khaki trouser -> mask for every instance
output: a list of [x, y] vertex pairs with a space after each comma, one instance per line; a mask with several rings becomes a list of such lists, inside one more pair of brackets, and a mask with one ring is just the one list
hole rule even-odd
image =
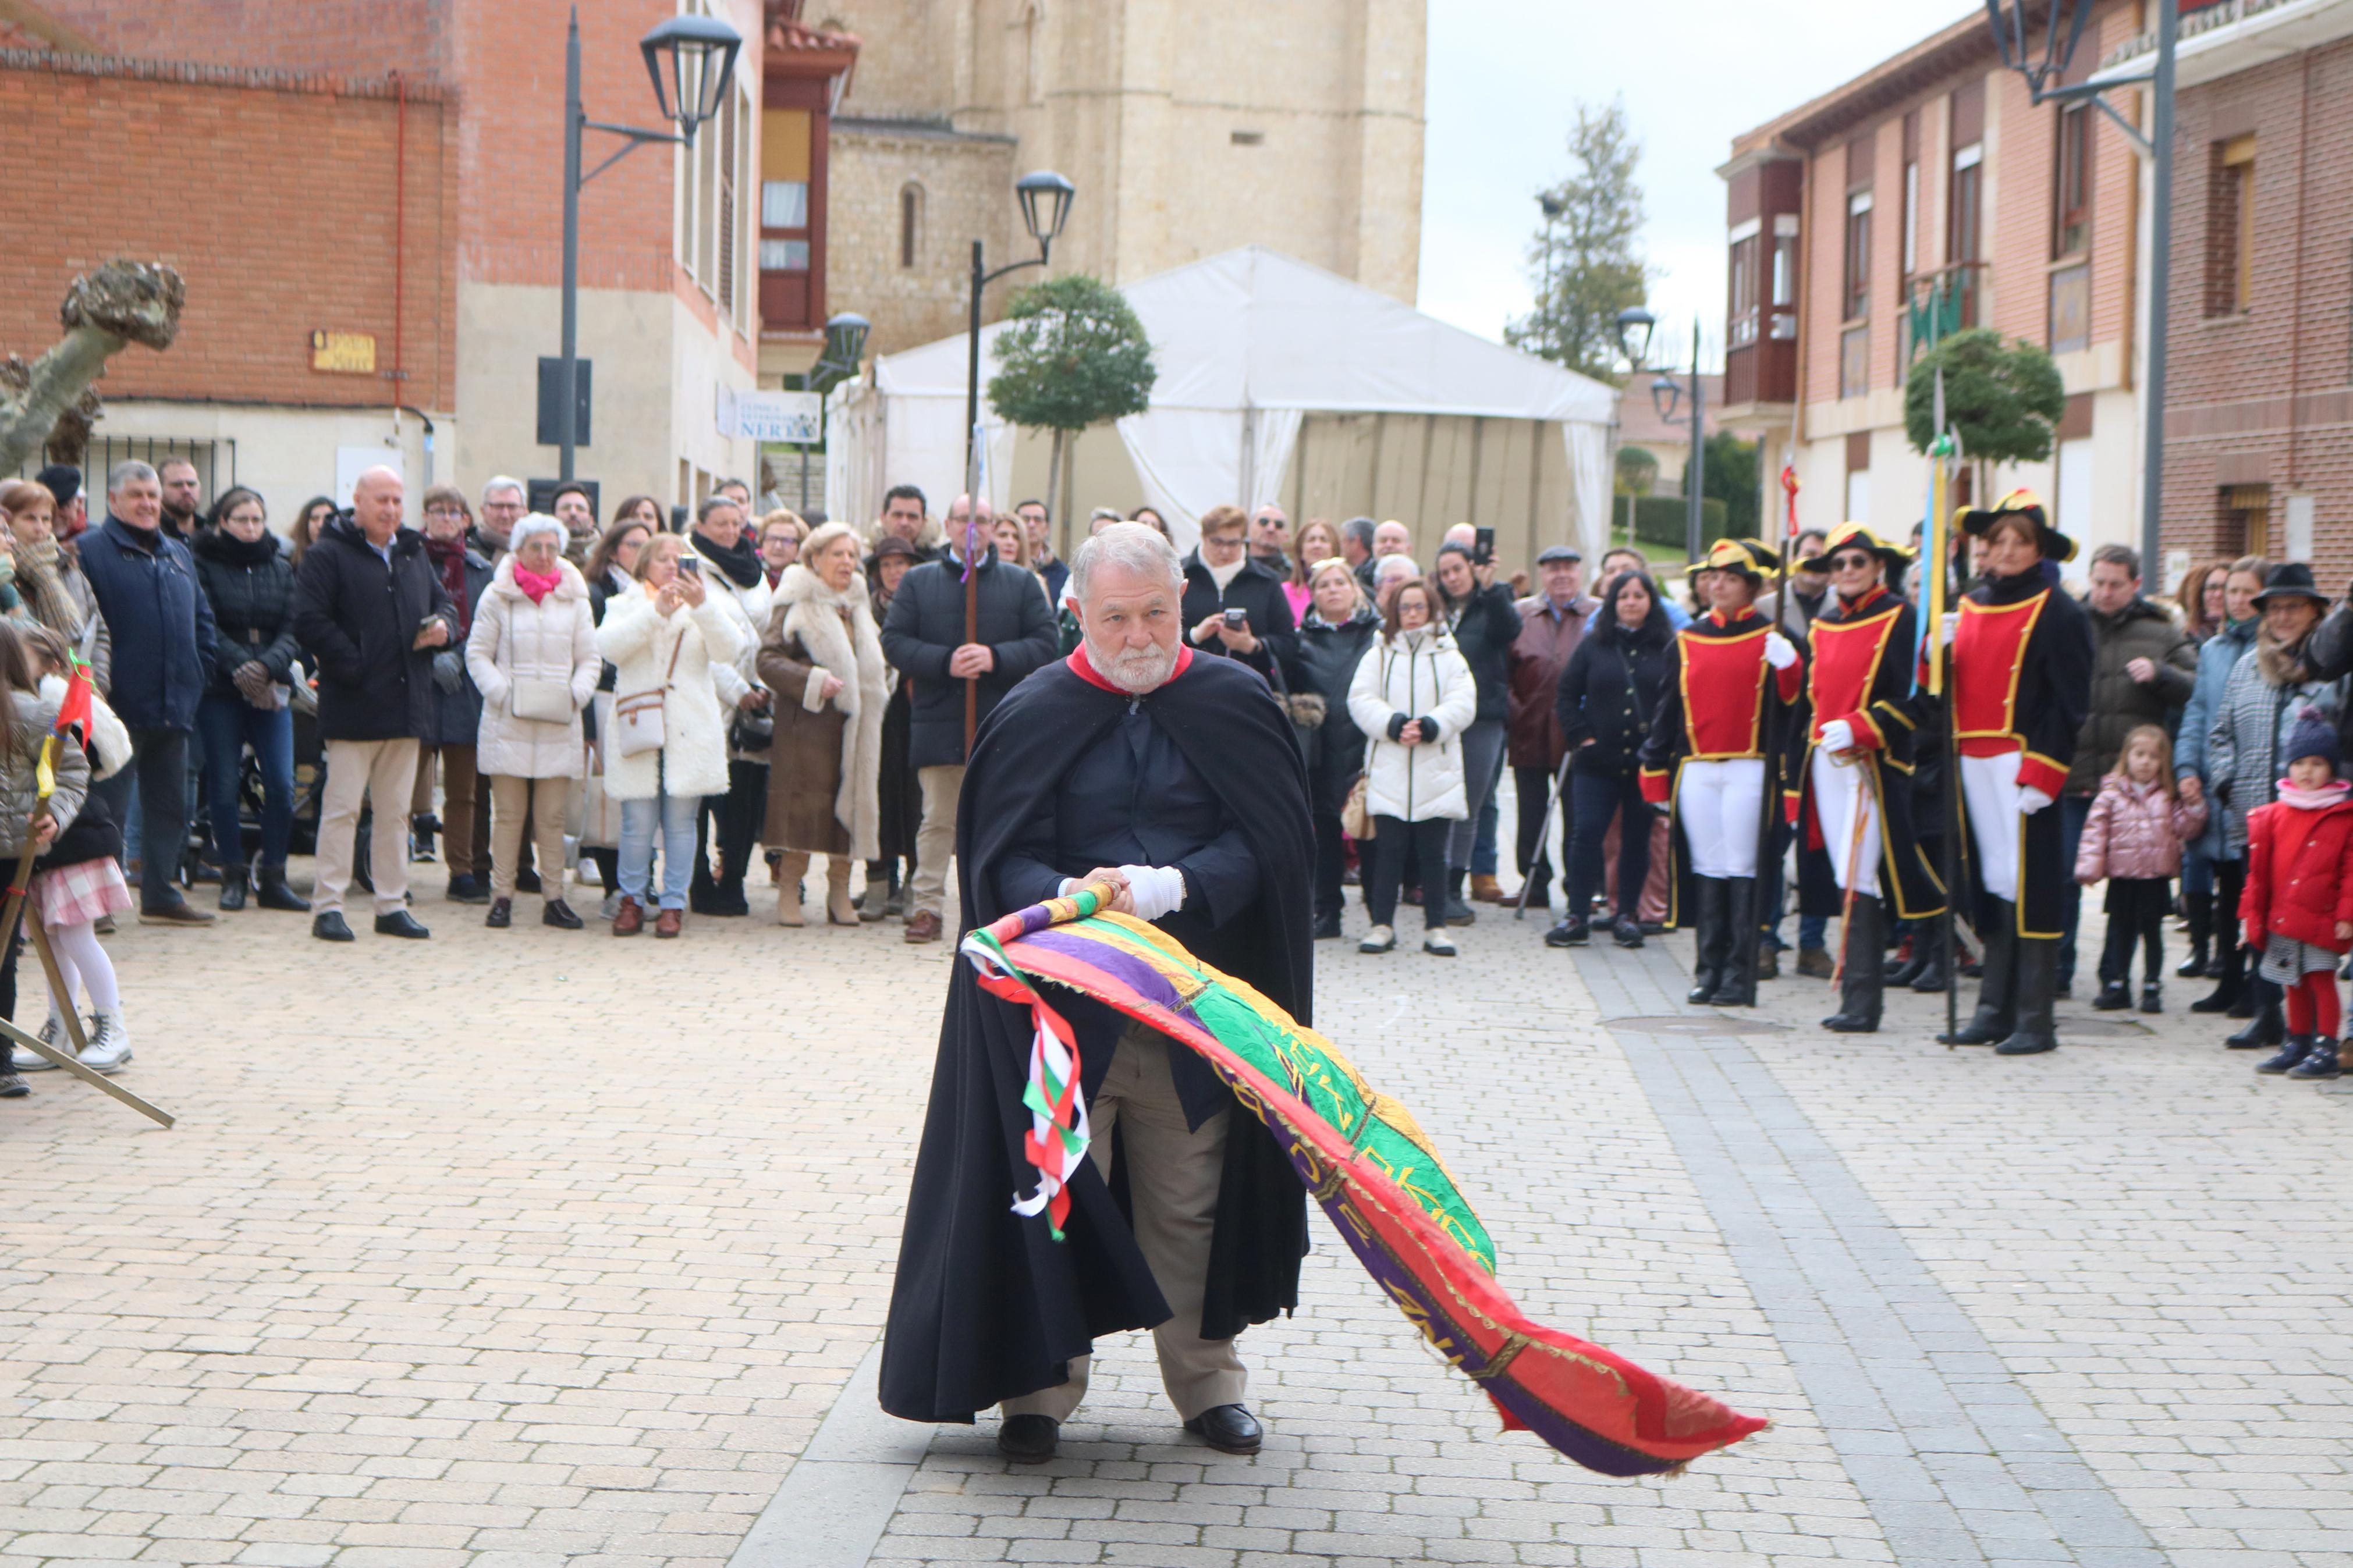
[[561, 900], [564, 894], [565, 860], [564, 837], [569, 795], [575, 781], [563, 777], [535, 779], [491, 774], [489, 781], [492, 814], [491, 889], [495, 898], [512, 898], [514, 894], [526, 818], [533, 828], [536, 864], [544, 899]]
[[441, 815], [443, 859], [451, 877], [474, 874], [483, 868], [478, 863], [478, 852], [488, 840], [491, 808], [487, 782], [476, 770], [476, 747], [470, 743], [421, 748], [417, 775], [409, 807], [413, 816], [432, 810], [433, 763], [437, 754], [441, 762], [444, 802]]
[[922, 797], [922, 816], [916, 841], [916, 862], [911, 881], [910, 911], [944, 912], [945, 878], [954, 850], [958, 802], [965, 767], [961, 764], [923, 767], [917, 771]]
[[342, 910], [356, 850], [356, 826], [364, 797], [375, 802], [370, 858], [375, 910], [380, 916], [404, 909], [407, 884], [409, 822], [406, 808], [411, 797], [420, 749], [417, 739], [380, 741], [330, 740], [324, 743], [327, 774], [319, 828], [312, 906], [315, 914]]
[[[1172, 1079], [1165, 1036], [1133, 1023], [1120, 1038], [1101, 1089], [1089, 1105], [1093, 1157], [1099, 1172], [1109, 1179], [1113, 1129], [1122, 1127], [1131, 1200], [1133, 1231], [1146, 1263], [1172, 1310], [1172, 1317], [1152, 1331], [1165, 1388], [1182, 1419], [1188, 1420], [1215, 1406], [1244, 1402], [1247, 1376], [1232, 1339], [1204, 1340], [1199, 1331], [1226, 1142], [1233, 1112], [1223, 1110], [1191, 1131]], [[1067, 1420], [1085, 1396], [1092, 1357], [1071, 1359], [1069, 1382], [1002, 1403], [1004, 1415], [1042, 1414], [1059, 1422]]]

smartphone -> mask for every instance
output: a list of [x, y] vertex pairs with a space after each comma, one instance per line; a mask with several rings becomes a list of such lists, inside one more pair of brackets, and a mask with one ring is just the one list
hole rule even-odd
[[1246, 610], [1239, 608], [1229, 608], [1223, 612], [1223, 623], [1228, 629], [1243, 629], [1247, 625], [1248, 616]]
[[1494, 551], [1495, 531], [1493, 527], [1477, 527], [1474, 531], [1473, 563], [1482, 565], [1492, 563]]
[[702, 563], [698, 558], [689, 555], [681, 555], [677, 565], [681, 572], [701, 576]]

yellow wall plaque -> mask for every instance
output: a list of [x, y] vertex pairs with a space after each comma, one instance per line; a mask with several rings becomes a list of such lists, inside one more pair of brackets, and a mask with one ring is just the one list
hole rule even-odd
[[374, 374], [376, 368], [376, 342], [374, 333], [322, 330], [313, 331], [311, 337], [312, 368], [316, 371], [344, 374]]

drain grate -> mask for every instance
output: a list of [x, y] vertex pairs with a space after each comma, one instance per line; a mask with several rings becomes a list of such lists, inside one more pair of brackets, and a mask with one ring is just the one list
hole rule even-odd
[[1611, 1027], [1624, 1032], [1701, 1037], [1742, 1036], [1788, 1032], [1788, 1026], [1767, 1020], [1711, 1014], [1670, 1015], [1621, 1016], [1604, 1020]]

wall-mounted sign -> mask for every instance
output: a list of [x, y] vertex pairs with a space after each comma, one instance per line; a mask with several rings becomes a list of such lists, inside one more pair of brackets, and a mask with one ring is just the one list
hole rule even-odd
[[818, 393], [766, 390], [735, 395], [722, 385], [715, 401], [719, 434], [768, 443], [815, 446], [824, 440], [824, 398]]
[[311, 334], [311, 363], [314, 371], [336, 374], [375, 374], [376, 368], [376, 342], [374, 333], [318, 329]]

